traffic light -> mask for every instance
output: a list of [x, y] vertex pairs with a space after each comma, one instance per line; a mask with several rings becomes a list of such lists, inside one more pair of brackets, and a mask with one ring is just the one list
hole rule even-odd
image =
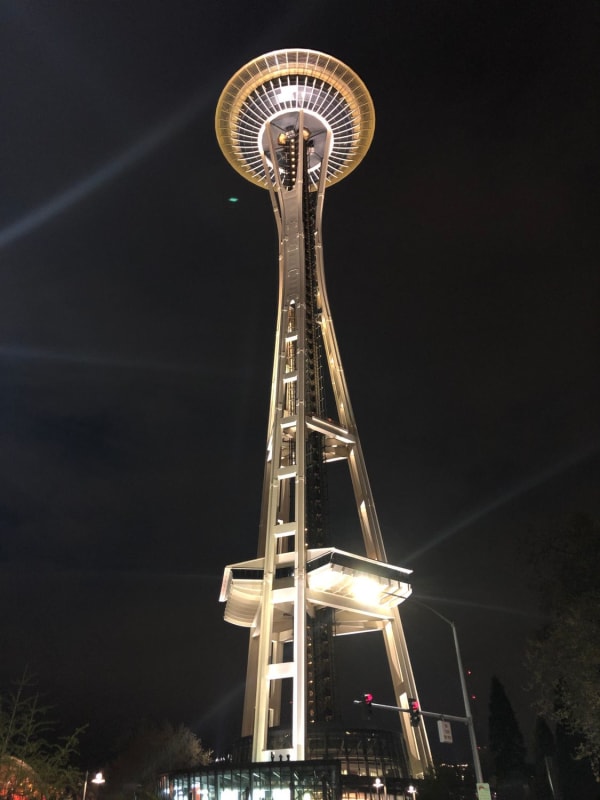
[[419, 725], [421, 715], [420, 710], [419, 702], [414, 698], [409, 698], [409, 704], [410, 722], [411, 726], [416, 727]]
[[373, 695], [370, 693], [363, 693], [363, 702], [366, 708], [367, 714], [369, 718], [371, 717], [372, 709]]

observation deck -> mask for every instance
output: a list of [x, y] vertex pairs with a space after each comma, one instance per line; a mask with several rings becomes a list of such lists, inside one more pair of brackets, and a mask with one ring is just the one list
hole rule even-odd
[[252, 60], [238, 71], [225, 86], [217, 106], [215, 122], [218, 142], [227, 160], [243, 177], [263, 188], [269, 188], [274, 182], [274, 166], [278, 156], [273, 156], [267, 128], [269, 123], [284, 137], [289, 130], [296, 128], [301, 112], [303, 117], [303, 136], [307, 143], [309, 187], [314, 191], [319, 183], [322, 162], [326, 164], [326, 186], [336, 183], [356, 168], [368, 150], [374, 134], [375, 116], [373, 103], [367, 88], [355, 72], [339, 60], [320, 52], [303, 49], [285, 49], [271, 52]]
[[[381, 629], [383, 622], [391, 619], [393, 609], [406, 600], [412, 591], [408, 581], [412, 571], [333, 548], [320, 548], [307, 551], [307, 589], [306, 596], [308, 607], [314, 609], [328, 607], [337, 609], [336, 636]], [[225, 618], [230, 623], [244, 627], [256, 626], [260, 608], [264, 571], [264, 558], [259, 558], [226, 566], [219, 600], [226, 603]], [[274, 605], [278, 608], [277, 639], [284, 642], [293, 640], [293, 591], [294, 553], [277, 555], [274, 585]]]

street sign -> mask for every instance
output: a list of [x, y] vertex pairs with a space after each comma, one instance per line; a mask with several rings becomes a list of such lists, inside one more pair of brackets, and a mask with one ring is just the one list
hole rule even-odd
[[491, 794], [490, 787], [488, 783], [477, 783], [477, 790], [478, 800], [491, 800]]
[[453, 743], [453, 738], [451, 726], [450, 722], [443, 720], [438, 720], [437, 724], [438, 728], [439, 739], [441, 743]]

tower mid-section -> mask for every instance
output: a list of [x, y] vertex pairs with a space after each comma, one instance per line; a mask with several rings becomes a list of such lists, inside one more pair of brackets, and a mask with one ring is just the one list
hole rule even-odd
[[[357, 75], [340, 61], [323, 53], [299, 49], [272, 52], [250, 62], [235, 74], [223, 91], [216, 112], [216, 136], [229, 163], [248, 180], [269, 190], [279, 237], [279, 295], [273, 371], [265, 454], [263, 493], [257, 558], [226, 566], [221, 595], [227, 620], [250, 629], [250, 638], [242, 735], [252, 741], [250, 759], [255, 762], [273, 759], [275, 752], [294, 761], [318, 757], [310, 732], [332, 730], [342, 725], [343, 715], [336, 692], [335, 639], [341, 635], [380, 631], [384, 640], [397, 706], [408, 709], [408, 698], [417, 695], [398, 607], [410, 595], [409, 570], [388, 564], [347, 387], [326, 292], [321, 234], [324, 189], [355, 169], [368, 150], [374, 131], [374, 109], [369, 93]], [[334, 462], [347, 463], [365, 551], [358, 556], [333, 545], [328, 530], [328, 472]], [[400, 713], [406, 776], [420, 777], [432, 760], [424, 727], [411, 727], [408, 714]]]

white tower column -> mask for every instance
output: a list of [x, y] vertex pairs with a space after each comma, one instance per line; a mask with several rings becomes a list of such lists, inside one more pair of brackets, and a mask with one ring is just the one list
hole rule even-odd
[[[279, 238], [279, 295], [258, 552], [257, 557], [225, 568], [221, 595], [227, 621], [249, 628], [250, 636], [242, 735], [252, 737], [252, 761], [270, 760], [275, 754], [295, 760], [306, 759], [310, 728], [336, 720], [335, 672], [330, 663], [330, 644], [335, 636], [379, 630], [384, 639], [397, 705], [408, 709], [408, 697], [418, 698], [398, 609], [410, 593], [408, 570], [388, 564], [349, 395], [326, 291], [321, 230], [325, 189], [353, 170], [368, 150], [374, 131], [374, 107], [365, 85], [347, 66], [327, 55], [308, 50], [286, 50], [267, 54], [249, 63], [234, 75], [220, 97], [216, 118], [218, 142], [231, 165], [247, 179], [269, 190]], [[364, 555], [354, 555], [329, 545], [324, 521], [326, 468], [334, 460], [347, 462], [365, 549]], [[400, 713], [410, 776], [420, 777], [432, 763], [425, 727], [411, 728], [408, 714]], [[369, 593], [358, 590], [364, 580], [371, 582]], [[272, 746], [269, 734], [277, 732], [279, 745]], [[331, 407], [325, 412], [325, 395], [330, 394]]]

